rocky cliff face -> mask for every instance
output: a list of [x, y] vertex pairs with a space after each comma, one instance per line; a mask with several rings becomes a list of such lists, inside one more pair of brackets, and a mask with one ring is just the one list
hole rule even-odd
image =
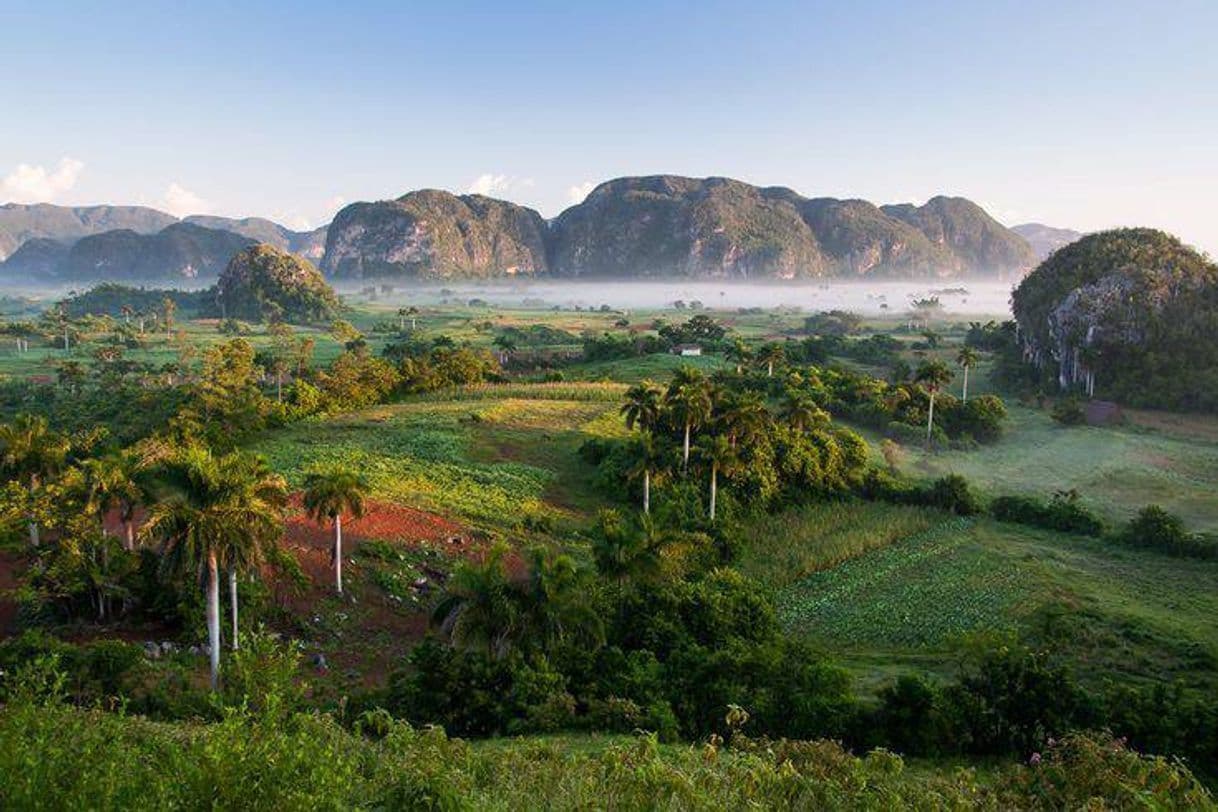
[[[1103, 368], [1105, 358], [1121, 358], [1127, 349], [1168, 359], [1183, 350], [1176, 346], [1154, 346], [1153, 333], [1170, 333], [1163, 329], [1168, 308], [1179, 312], [1179, 317], [1205, 324], [1208, 300], [1218, 288], [1218, 266], [1170, 235], [1151, 229], [1121, 229], [1089, 235], [1058, 250], [1024, 279], [1013, 294], [1012, 304], [1027, 359], [1037, 365], [1055, 367], [1062, 388], [1082, 382], [1091, 390], [1096, 370]], [[1120, 369], [1103, 369], [1114, 378], [1120, 375]], [[1199, 327], [1192, 341], [1201, 341], [1203, 333]]]
[[130, 230], [117, 230], [83, 238], [74, 244], [57, 271], [57, 278], [67, 281], [81, 280], [114, 281], [213, 281], [236, 253], [255, 243], [252, 239], [225, 231], [210, 229], [187, 223], [177, 223], [151, 235], [140, 234]]
[[116, 229], [126, 229], [143, 234], [155, 233], [177, 221], [173, 216], [149, 208], [134, 206], [108, 206], [66, 207], [47, 204], [0, 204], [0, 261], [6, 259], [24, 243], [32, 239], [47, 239], [69, 243], [86, 236]]
[[905, 222], [922, 232], [932, 244], [946, 251], [953, 259], [953, 270], [957, 272], [977, 272], [1003, 274], [1029, 269], [1035, 264], [1036, 258], [1029, 244], [1021, 237], [1003, 226], [988, 215], [980, 206], [964, 198], [937, 196], [921, 207], [905, 204], [880, 207], [885, 214]]
[[546, 223], [537, 212], [514, 204], [477, 195], [458, 196], [438, 190], [421, 190], [392, 201], [353, 204], [340, 211], [328, 230], [322, 269], [337, 278], [395, 277], [430, 278], [468, 277], [479, 278], [546, 273], [549, 268], [546, 255]]
[[738, 278], [816, 276], [825, 273], [827, 260], [787, 190], [768, 190], [721, 178], [702, 180], [669, 176], [618, 179], [599, 185], [582, 203], [563, 212], [553, 225], [551, 263], [555, 275], [571, 277], [650, 277], [683, 276]]
[[956, 198], [936, 198], [924, 206], [877, 207], [863, 200], [807, 199], [783, 187], [759, 187], [726, 178], [699, 179], [674, 176], [625, 177], [601, 184], [581, 203], [566, 210], [547, 226], [535, 212], [503, 201], [431, 191], [415, 192], [395, 201], [354, 204], [340, 212], [329, 232], [323, 269], [337, 277], [489, 277], [528, 272], [558, 278], [789, 278], [839, 276], [918, 276], [1027, 270], [1034, 263], [1030, 247], [970, 202]]

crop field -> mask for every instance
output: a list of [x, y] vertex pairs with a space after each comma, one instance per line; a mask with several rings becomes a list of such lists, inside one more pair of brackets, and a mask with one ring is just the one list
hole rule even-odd
[[1111, 522], [1123, 522], [1144, 505], [1154, 502], [1179, 515], [1196, 531], [1218, 531], [1218, 501], [1213, 497], [1218, 486], [1218, 438], [1164, 424], [1154, 429], [1135, 424], [1115, 427], [1063, 427], [1053, 422], [1046, 411], [1010, 403], [1010, 419], [1002, 440], [995, 444], [968, 451], [940, 451], [929, 455], [911, 446], [903, 470], [915, 476], [933, 478], [949, 473], [959, 473], [992, 494], [1029, 494], [1048, 496], [1055, 490], [1076, 489], [1084, 501]]
[[[523, 385], [470, 393], [467, 400], [459, 395], [434, 402], [426, 400], [379, 407], [336, 418], [310, 420], [270, 434], [251, 446], [298, 487], [309, 468], [341, 463], [357, 469], [369, 479], [375, 498], [439, 512], [496, 531], [531, 517], [577, 518], [600, 504], [574, 451], [586, 438], [624, 432], [615, 401], [604, 400], [605, 386], [536, 385], [537, 398], [527, 397], [534, 388]], [[559, 399], [555, 387], [561, 387], [566, 397], [595, 394], [585, 399]]]
[[1084, 677], [1210, 681], [1218, 658], [1218, 592], [1214, 588], [1218, 563], [1174, 558], [1159, 553], [1128, 549], [1107, 541], [1074, 537], [991, 522], [945, 517], [930, 528], [779, 587], [777, 603], [781, 621], [792, 632], [839, 652], [859, 669], [870, 670], [904, 661], [942, 670], [949, 667], [953, 652], [975, 635], [1021, 631], [1069, 657]]
[[929, 509], [863, 502], [834, 502], [801, 506], [751, 520], [744, 529], [745, 541], [739, 567], [745, 573], [775, 587], [781, 587], [819, 571], [834, 567], [858, 556], [908, 538], [942, 521], [941, 515]]

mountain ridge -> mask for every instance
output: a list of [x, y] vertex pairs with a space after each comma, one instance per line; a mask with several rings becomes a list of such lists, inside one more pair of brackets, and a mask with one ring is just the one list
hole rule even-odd
[[[858, 198], [806, 197], [784, 186], [757, 186], [733, 178], [651, 175], [614, 178], [597, 185], [585, 199], [548, 220], [529, 207], [496, 198], [431, 189], [414, 190], [389, 200], [355, 202], [343, 208], [327, 227], [298, 232], [265, 218], [191, 215], [180, 220], [151, 208], [112, 206], [62, 207], [45, 204], [0, 206], [0, 256], [12, 256], [0, 266], [4, 277], [83, 282], [103, 269], [107, 279], [171, 279], [195, 273], [202, 279], [219, 273], [228, 259], [215, 251], [237, 251], [255, 241], [311, 259], [331, 278], [486, 279], [523, 275], [553, 278], [642, 278], [776, 279], [957, 277], [976, 274], [1019, 275], [1033, 267], [1041, 251], [966, 198], [939, 195], [921, 204], [876, 204]], [[200, 227], [211, 235], [180, 230], [149, 241], [172, 225]], [[79, 241], [109, 234], [78, 249]], [[82, 260], [92, 250], [100, 256]]]
[[975, 273], [1018, 274], [1033, 267], [1036, 256], [1028, 243], [967, 199], [938, 196], [921, 205], [877, 206], [861, 199], [807, 198], [783, 186], [762, 187], [723, 177], [694, 178], [672, 175], [618, 177], [600, 184], [583, 200], [548, 221], [531, 208], [492, 198], [421, 189], [393, 200], [353, 203], [339, 212], [328, 231], [322, 269], [335, 278], [397, 277], [426, 279], [510, 277], [522, 273], [557, 278], [781, 278], [958, 276]]

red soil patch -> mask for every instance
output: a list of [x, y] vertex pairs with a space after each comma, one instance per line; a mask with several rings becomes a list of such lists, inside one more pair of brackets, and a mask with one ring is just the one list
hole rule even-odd
[[[461, 536], [464, 531], [461, 526], [436, 514], [386, 502], [370, 502], [365, 504], [365, 515], [359, 519], [345, 518], [343, 522], [344, 548], [354, 551], [360, 542], [366, 540], [379, 540], [412, 544], [423, 542], [444, 542], [449, 538]], [[293, 495], [291, 502], [292, 507], [285, 529], [285, 545], [291, 548], [321, 549], [328, 553], [332, 544], [333, 528], [328, 522], [323, 526], [305, 516], [299, 495]]]

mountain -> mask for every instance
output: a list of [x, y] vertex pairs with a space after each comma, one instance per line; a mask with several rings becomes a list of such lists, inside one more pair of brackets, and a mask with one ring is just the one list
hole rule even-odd
[[936, 196], [920, 207], [909, 204], [888, 205], [881, 207], [881, 211], [918, 229], [931, 243], [944, 249], [954, 258], [953, 270], [957, 272], [1007, 273], [1031, 268], [1036, 260], [1034, 252], [1025, 240], [993, 219], [978, 205], [962, 197]]
[[328, 229], [322, 269], [337, 278], [396, 276], [424, 278], [473, 277], [478, 278], [547, 272], [546, 223], [537, 212], [515, 204], [478, 195], [458, 195], [436, 190], [419, 190], [392, 201], [353, 204], [340, 211]]
[[1056, 228], [1037, 223], [1026, 223], [1010, 227], [1012, 231], [1024, 238], [1032, 248], [1037, 257], [1038, 261], [1042, 261], [1050, 256], [1056, 250], [1081, 238], [1083, 234], [1073, 230], [1061, 228]]
[[568, 277], [654, 277], [677, 276], [746, 277], [823, 275], [829, 261], [790, 198], [797, 197], [787, 189], [765, 189], [725, 178], [696, 179], [672, 176], [653, 176], [611, 180], [595, 188], [583, 202], [564, 211], [553, 224], [551, 257], [553, 274]]
[[1170, 234], [1147, 228], [1130, 228], [1090, 234], [1056, 251], [1023, 280], [1011, 296], [1024, 356], [1037, 366], [1054, 371], [1062, 389], [1078, 386], [1083, 392], [1136, 405], [1218, 411], [1218, 265]]
[[57, 240], [39, 237], [26, 240], [6, 260], [0, 261], [0, 280], [17, 283], [49, 281], [55, 278], [66, 259], [71, 248], [71, 244]]
[[304, 232], [291, 230], [266, 218], [250, 217], [241, 219], [207, 215], [190, 215], [182, 221], [212, 229], [229, 231], [292, 253], [312, 259], [320, 259], [324, 252], [326, 227]]
[[235, 254], [256, 242], [251, 239], [231, 232], [207, 228], [189, 223], [175, 223], [153, 234], [142, 234], [126, 229], [111, 231], [82, 238], [73, 245], [56, 272], [56, 277], [64, 281], [155, 281], [188, 280], [210, 281], [216, 278]]
[[317, 269], [307, 260], [267, 244], [258, 244], [238, 252], [230, 261], [218, 280], [213, 292], [216, 309], [221, 316], [260, 322], [275, 317], [294, 323], [325, 323], [333, 319], [341, 309], [338, 298]]
[[11, 255], [25, 242], [32, 239], [47, 239], [70, 243], [82, 237], [118, 229], [125, 229], [144, 234], [154, 233], [176, 222], [177, 218], [154, 209], [136, 206], [111, 206], [107, 205], [76, 207], [66, 207], [47, 204], [10, 204], [0, 205], [0, 262]]
[[1030, 269], [1036, 260], [1029, 245], [965, 198], [936, 197], [923, 206], [903, 205], [879, 207], [862, 200], [808, 199], [784, 187], [759, 187], [728, 178], [693, 178], [665, 175], [621, 178], [602, 183], [581, 203], [569, 208], [547, 225], [535, 211], [503, 201], [424, 189], [393, 201], [353, 204], [340, 211], [328, 233], [322, 269], [335, 277], [487, 277], [533, 274], [559, 278], [782, 278], [858, 276], [948, 276], [972, 273], [1009, 273]]

